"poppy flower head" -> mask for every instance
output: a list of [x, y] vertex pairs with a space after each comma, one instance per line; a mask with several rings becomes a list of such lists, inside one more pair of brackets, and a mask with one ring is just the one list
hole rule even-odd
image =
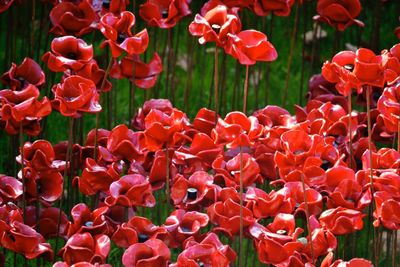
[[295, 0], [255, 0], [252, 4], [252, 9], [255, 13], [256, 15], [261, 16], [266, 16], [270, 13], [272, 13], [277, 16], [289, 16], [290, 14], [291, 8], [295, 2]]
[[1, 80], [3, 84], [7, 85], [13, 90], [23, 90], [27, 85], [31, 84], [39, 88], [44, 84], [45, 80], [45, 75], [41, 68], [39, 64], [32, 59], [26, 57], [21, 64], [17, 66], [14, 62], [9, 70], [1, 76]]
[[377, 107], [382, 117], [387, 131], [391, 133], [397, 133], [398, 124], [400, 123], [400, 84], [398, 84], [393, 86], [385, 88], [382, 94], [377, 103]]
[[123, 265], [127, 267], [140, 266], [167, 266], [171, 256], [170, 250], [164, 242], [158, 239], [150, 239], [143, 243], [137, 243], [130, 246], [124, 253], [122, 257], [122, 261]]
[[361, 84], [379, 87], [382, 88], [385, 82], [384, 71], [384, 56], [380, 55], [375, 55], [374, 51], [364, 48], [359, 48], [356, 53], [356, 57], [354, 67], [354, 73], [358, 79], [361, 83]]

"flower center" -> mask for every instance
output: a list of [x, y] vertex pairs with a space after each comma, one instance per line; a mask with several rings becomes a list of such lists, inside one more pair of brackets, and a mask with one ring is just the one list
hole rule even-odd
[[138, 242], [141, 243], [142, 243], [148, 240], [148, 236], [145, 234], [139, 234], [138, 237]]
[[191, 200], [195, 200], [197, 197], [197, 189], [195, 188], [188, 188], [187, 191], [187, 198]]
[[68, 60], [69, 59], [76, 60], [77, 58], [77, 54], [73, 52], [69, 52], [67, 55]]
[[168, 18], [168, 10], [163, 10], [161, 13], [162, 18], [164, 19]]
[[324, 159], [320, 167], [324, 170], [326, 171], [330, 166], [331, 165], [329, 161], [325, 160]]
[[216, 24], [212, 24], [211, 27], [214, 31], [215, 32], [218, 34], [219, 34], [221, 27], [220, 25]]
[[294, 150], [294, 155], [298, 155], [304, 153], [304, 151], [300, 149], [295, 151]]
[[126, 38], [127, 36], [125, 34], [121, 33], [119, 35], [118, 33], [117, 42], [118, 44], [122, 43]]
[[354, 69], [354, 65], [352, 64], [346, 64], [344, 67], [346, 70], [351, 71]]
[[93, 227], [93, 221], [87, 221], [85, 224], [86, 227]]
[[102, 3], [103, 8], [108, 9], [109, 9], [110, 5], [110, 0], [103, 0]]
[[286, 234], [286, 230], [280, 229], [282, 230], [277, 230], [276, 233], [281, 235], [285, 235]]

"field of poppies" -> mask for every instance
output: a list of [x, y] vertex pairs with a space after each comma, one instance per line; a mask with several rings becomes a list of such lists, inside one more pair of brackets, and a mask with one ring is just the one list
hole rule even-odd
[[396, 0], [208, 0], [0, 0], [0, 266], [34, 266], [79, 267], [100, 266], [175, 267], [214, 266], [343, 267], [400, 266], [400, 42], [400, 3]]

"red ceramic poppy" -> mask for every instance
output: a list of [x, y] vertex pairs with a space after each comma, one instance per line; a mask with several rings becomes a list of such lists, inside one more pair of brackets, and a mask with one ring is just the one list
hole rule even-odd
[[183, 209], [179, 209], [171, 213], [164, 223], [164, 227], [170, 232], [175, 241], [177, 245], [182, 244], [183, 241], [192, 236], [195, 237], [199, 236], [200, 230], [208, 225], [209, 219], [208, 215], [200, 212], [192, 211], [187, 212]]
[[289, 16], [290, 14], [291, 8], [295, 2], [295, 0], [272, 0], [274, 1], [266, 0], [255, 0], [253, 4], [252, 5], [252, 10], [259, 16], [266, 16], [270, 13], [272, 13], [277, 16]]
[[[167, 162], [166, 157], [166, 151], [164, 150], [160, 150], [155, 153], [154, 158], [151, 163], [149, 176], [149, 180], [153, 188], [153, 190], [157, 190], [162, 188], [164, 185], [166, 181], [166, 166]], [[174, 164], [173, 160], [169, 160], [170, 161], [169, 172], [170, 170], [169, 177], [173, 178], [175, 177], [177, 173], [177, 169]], [[174, 151], [172, 149], [168, 149], [168, 159], [172, 159]]]
[[331, 62], [325, 62], [322, 68], [322, 74], [325, 79], [331, 83], [336, 83], [335, 87], [338, 92], [343, 95], [347, 96], [351, 93], [353, 89], [356, 89], [358, 94], [362, 93], [362, 88], [360, 82], [354, 72], [353, 73], [355, 63], [357, 56], [355, 52], [351, 51], [341, 51], [333, 57]]
[[196, 116], [193, 121], [193, 126], [196, 130], [209, 136], [211, 136], [211, 132], [215, 125], [215, 119], [216, 113], [213, 111], [205, 108], [201, 108], [196, 115]]
[[368, 49], [364, 48], [357, 49], [356, 56], [354, 66], [354, 73], [360, 82], [361, 84], [379, 87], [383, 87], [385, 82], [384, 71], [384, 59], [382, 55], [377, 55], [372, 51]]
[[99, 5], [100, 5], [98, 9], [101, 9], [101, 14], [111, 12], [115, 14], [118, 14], [126, 10], [126, 7], [129, 5], [130, 1], [131, 0], [106, 0], [104, 1], [100, 1]]
[[158, 54], [154, 53], [152, 58], [149, 63], [145, 63], [141, 61], [138, 55], [127, 56], [123, 58], [119, 63], [115, 62], [110, 72], [110, 76], [117, 79], [127, 78], [134, 82], [137, 87], [144, 89], [148, 89], [154, 86], [157, 80], [158, 75], [162, 72], [163, 68], [162, 65], [162, 61]]
[[64, 37], [54, 38], [51, 44], [51, 52], [47, 52], [43, 55], [42, 59], [48, 66], [51, 71], [58, 72], [62, 72], [69, 69], [74, 71], [78, 71], [84, 67], [84, 66], [92, 61], [93, 57], [93, 49], [92, 45], [87, 45], [85, 41], [81, 39], [71, 36], [62, 36]]
[[271, 43], [267, 39], [266, 35], [261, 32], [254, 30], [245, 30], [247, 31], [242, 31], [236, 34], [228, 34], [227, 42], [225, 48], [225, 52], [231, 55], [238, 60], [239, 60], [240, 64], [247, 65], [252, 65], [259, 61], [272, 61], [276, 60], [278, 56], [277, 52]]
[[15, 1], [13, 0], [1, 0], [0, 3], [0, 13], [2, 13], [6, 11], [12, 4]]
[[344, 261], [340, 259], [339, 259], [332, 263], [333, 259], [334, 259], [333, 254], [333, 252], [329, 252], [322, 262], [321, 263], [321, 267], [340, 267], [344, 266], [349, 267], [373, 267], [374, 265], [369, 261], [365, 259], [359, 258], [354, 258], [349, 261]]
[[81, 233], [88, 232], [93, 236], [103, 234], [108, 234], [112, 232], [108, 223], [104, 215], [108, 212], [108, 207], [101, 207], [91, 211], [87, 205], [83, 203], [79, 203], [72, 208], [71, 211], [72, 222], [69, 223], [68, 232], [68, 236], [71, 236], [77, 233]]
[[117, 181], [119, 178], [119, 173], [116, 171], [114, 166], [106, 167], [100, 165], [96, 163], [96, 161], [91, 158], [87, 158], [85, 168], [84, 168], [81, 176], [77, 178], [80, 191], [86, 195], [93, 195], [99, 192], [108, 192], [111, 183]]
[[0, 203], [2, 204], [6, 203], [10, 201], [14, 201], [21, 196], [23, 192], [22, 189], [22, 183], [16, 179], [16, 178], [4, 175], [0, 175]]
[[91, 25], [95, 22], [96, 15], [91, 5], [88, 0], [83, 0], [78, 3], [74, 3], [73, 1], [69, 1], [57, 2], [57, 5], [54, 6], [50, 13], [50, 19], [54, 27], [49, 31], [57, 35], [70, 35], [81, 36], [90, 32], [95, 28]]
[[293, 212], [295, 205], [295, 200], [286, 198], [282, 191], [277, 192], [273, 190], [268, 193], [261, 189], [253, 187], [249, 187], [246, 192], [245, 197], [246, 207], [253, 212], [254, 217], [258, 219], [263, 218], [277, 216], [278, 213], [289, 213]]
[[385, 191], [379, 191], [374, 193], [374, 197], [376, 205], [376, 209], [373, 214], [376, 219], [373, 226], [378, 227], [382, 224], [386, 228], [392, 230], [400, 230], [400, 217], [398, 211], [400, 207], [400, 203], [399, 199], [393, 199], [393, 196], [389, 193]]
[[[225, 202], [219, 201], [210, 206], [207, 210], [207, 214], [209, 215], [210, 221], [219, 226], [216, 228], [214, 228], [215, 231], [224, 233], [231, 238], [235, 235], [239, 235], [240, 225], [240, 205], [234, 201], [230, 197]], [[243, 225], [244, 233], [248, 232], [248, 227], [253, 224], [255, 220], [251, 211], [245, 207], [243, 207]]]
[[303, 187], [301, 182], [287, 182], [281, 190], [281, 192], [277, 192], [283, 194], [288, 201], [293, 201], [294, 199], [296, 209], [295, 210], [295, 215], [299, 214], [306, 215], [306, 206], [304, 200], [304, 194], [307, 200], [308, 212], [311, 215], [317, 215], [322, 212], [323, 204], [323, 199], [321, 194], [317, 191], [311, 188], [309, 188], [306, 184], [305, 189], [305, 195], [304, 192]]
[[107, 197], [105, 201], [107, 205], [112, 206], [117, 205], [121, 205], [125, 207], [139, 206], [148, 207], [153, 207], [155, 204], [155, 199], [152, 193], [152, 189], [150, 184], [148, 180], [143, 175], [137, 174], [130, 174], [122, 177], [117, 181], [113, 182], [110, 186], [110, 196]]
[[143, 107], [139, 108], [139, 109], [136, 115], [132, 120], [132, 127], [138, 130], [145, 130], [145, 118], [149, 112], [153, 109], [157, 109], [167, 114], [171, 114], [173, 109], [172, 103], [167, 99], [151, 99], [144, 102]]
[[143, 30], [135, 35], [132, 34], [131, 29], [135, 23], [135, 16], [131, 12], [127, 11], [123, 11], [117, 16], [112, 13], [108, 13], [101, 17], [99, 26], [101, 31], [107, 40], [102, 43], [102, 47], [109, 45], [111, 50], [112, 56], [115, 58], [119, 57], [124, 51], [129, 55], [140, 54], [144, 52], [147, 48], [149, 40], [148, 34], [146, 29]]
[[8, 231], [2, 233], [1, 238], [1, 245], [5, 248], [15, 252], [23, 254], [27, 259], [34, 259], [40, 256], [44, 256], [48, 260], [52, 260], [53, 256], [54, 256], [50, 244], [46, 243], [42, 235], [41, 235], [29, 226], [17, 221], [13, 221], [8, 226]]
[[[69, 221], [65, 213], [61, 210], [61, 215], [60, 226], [58, 226], [60, 213], [60, 209], [53, 207], [41, 209], [39, 219], [37, 222], [35, 222], [40, 233], [45, 239], [52, 238], [58, 236], [65, 238], [67, 235], [67, 230]], [[58, 233], [57, 235], [57, 231], [59, 231]]]
[[[96, 62], [93, 60], [86, 64], [85, 64], [83, 68], [76, 72], [76, 75], [78, 75], [84, 78], [92, 80], [94, 82], [99, 93], [103, 92], [107, 92], [111, 90], [112, 86], [111, 82], [107, 79], [105, 81], [103, 85], [103, 83], [105, 72], [103, 69], [100, 69]], [[68, 72], [64, 73], [64, 77], [66, 77], [71, 76], [66, 73]]]
[[76, 234], [70, 237], [67, 241], [63, 248], [60, 250], [59, 254], [68, 265], [73, 265], [74, 263], [85, 262], [83, 261], [89, 262], [93, 264], [100, 264], [104, 263], [108, 255], [111, 246], [109, 237], [105, 235], [99, 235], [93, 236], [89, 233], [82, 233], [80, 234]]
[[189, 238], [186, 242], [185, 249], [178, 255], [177, 262], [168, 266], [172, 267], [201, 266], [207, 267], [216, 266], [226, 267], [235, 262], [236, 258], [236, 254], [233, 249], [229, 245], [225, 245], [221, 242], [216, 234], [212, 233], [208, 233], [206, 237], [199, 243], [194, 240], [193, 238]]
[[65, 79], [63, 83], [55, 85], [52, 90], [55, 96], [55, 98], [52, 103], [53, 107], [57, 110], [64, 116], [80, 117], [82, 112], [92, 113], [96, 113], [101, 111], [101, 107], [99, 103], [99, 95], [97, 91], [96, 86], [93, 81], [83, 78], [79, 76], [74, 75]]
[[333, 234], [338, 235], [342, 235], [352, 233], [361, 230], [363, 227], [363, 217], [366, 216], [362, 212], [350, 209], [348, 209], [341, 207], [334, 209], [330, 209], [326, 210], [320, 215], [319, 220], [323, 228], [330, 230]]
[[23, 90], [27, 85], [31, 84], [39, 88], [42, 86], [45, 81], [45, 75], [41, 68], [39, 64], [33, 60], [29, 58], [25, 58], [21, 64], [17, 66], [14, 62], [9, 70], [1, 76], [1, 82], [6, 85], [8, 85], [10, 89], [15, 90]]
[[122, 257], [122, 263], [125, 267], [144, 266], [154, 266], [167, 267], [170, 259], [171, 255], [169, 248], [161, 240], [155, 239], [150, 239], [143, 243], [139, 243], [131, 245], [124, 253]]
[[174, 204], [190, 210], [190, 209], [194, 209], [198, 206], [206, 207], [215, 202], [217, 198], [218, 188], [217, 186], [213, 184], [213, 177], [207, 173], [203, 171], [197, 171], [192, 174], [188, 179], [182, 176], [175, 177], [174, 183], [171, 188], [171, 199], [173, 200]]
[[144, 4], [140, 5], [140, 9], [139, 12], [142, 19], [150, 26], [154, 26], [165, 29], [174, 27], [182, 18], [191, 14], [189, 6], [190, 0], [173, 0], [169, 1], [161, 0], [147, 0]]
[[252, 116], [247, 117], [246, 115], [240, 112], [231, 112], [226, 115], [225, 120], [219, 119], [217, 125], [212, 131], [211, 135], [214, 140], [216, 144], [226, 145], [227, 148], [241, 147], [251, 146], [257, 138], [259, 138], [263, 132], [263, 127], [259, 123], [256, 117]]
[[382, 94], [377, 103], [377, 107], [383, 119], [386, 128], [388, 132], [392, 133], [396, 133], [398, 130], [398, 125], [400, 122], [400, 84], [398, 84], [393, 86], [385, 88]]
[[314, 19], [328, 24], [338, 30], [343, 31], [352, 24], [356, 24], [362, 27], [365, 25], [360, 21], [355, 18], [361, 13], [361, 5], [359, 0], [347, 0], [343, 1], [335, 0], [322, 0], [317, 2], [317, 11], [318, 15], [314, 16]]
[[60, 262], [60, 261], [53, 264], [53, 267], [112, 267], [112, 265], [108, 264], [99, 264], [97, 263], [93, 264], [85, 261], [76, 263], [71, 265], [69, 265], [65, 262]]
[[214, 8], [210, 10], [203, 16], [196, 14], [194, 21], [189, 25], [189, 32], [194, 36], [199, 36], [199, 43], [203, 44], [207, 42], [215, 42], [217, 46], [224, 47], [228, 33], [235, 34], [239, 32], [241, 28], [241, 24], [240, 20], [237, 15], [228, 13], [228, 8], [224, 5], [219, 5]]
[[152, 109], [148, 114], [145, 119], [145, 129], [144, 133], [146, 141], [146, 148], [152, 151], [156, 151], [164, 147], [172, 147], [185, 141], [189, 138], [183, 133], [184, 129], [189, 125], [188, 117], [187, 119], [186, 114], [181, 111], [174, 108], [170, 115], [161, 111], [156, 109]]

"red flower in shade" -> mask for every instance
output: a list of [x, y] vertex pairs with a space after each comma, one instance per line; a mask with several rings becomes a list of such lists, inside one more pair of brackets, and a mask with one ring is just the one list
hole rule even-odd
[[174, 0], [170, 1], [160, 0], [148, 0], [140, 6], [140, 15], [143, 20], [147, 22], [149, 26], [155, 26], [161, 28], [171, 28], [175, 26], [182, 18], [191, 14], [189, 6], [190, 0]]
[[30, 84], [34, 85], [39, 88], [45, 81], [45, 75], [41, 68], [39, 64], [33, 60], [29, 58], [25, 58], [21, 64], [17, 66], [15, 63], [12, 63], [12, 66], [8, 72], [4, 73], [1, 77], [1, 82], [4, 84], [9, 86], [11, 90], [21, 90], [25, 88]]
[[333, 258], [333, 253], [331, 252], [329, 252], [322, 262], [320, 266], [323, 267], [340, 267], [344, 266], [349, 267], [373, 267], [374, 265], [369, 261], [365, 259], [359, 258], [354, 258], [349, 261], [344, 261], [340, 259], [339, 259], [332, 263]]
[[99, 95], [96, 89], [96, 87], [93, 81], [83, 78], [79, 76], [74, 75], [65, 79], [63, 83], [55, 85], [52, 90], [55, 96], [55, 98], [52, 103], [53, 107], [60, 112], [63, 116], [67, 116], [80, 117], [82, 112], [95, 113], [100, 112], [102, 108], [98, 102], [99, 98]]
[[[52, 207], [48, 207], [50, 208], [41, 209], [40, 214], [38, 221], [37, 222], [35, 218], [35, 222], [39, 230], [40, 234], [42, 234], [44, 238], [48, 239], [57, 236], [66, 237], [68, 225], [69, 221], [65, 213], [62, 210], [61, 215], [60, 226], [58, 227], [60, 212], [58, 208]], [[60, 232], [57, 234], [57, 230]]]
[[[168, 149], [168, 152], [164, 150], [160, 150], [155, 153], [154, 158], [150, 164], [152, 165], [150, 166], [149, 167], [150, 171], [149, 176], [149, 180], [153, 188], [153, 190], [157, 190], [161, 189], [164, 185], [166, 181], [166, 163], [167, 165], [166, 156], [166, 152], [169, 153], [169, 159], [173, 159], [173, 152], [175, 152], [171, 149]], [[168, 176], [172, 178], [176, 176], [178, 172], [173, 161], [171, 161], [169, 171], [170, 169], [170, 176]]]
[[[102, 69], [100, 69], [96, 62], [95, 63], [93, 59], [92, 61], [86, 64], [85, 64], [83, 68], [76, 72], [76, 75], [78, 75], [84, 78], [92, 80], [96, 85], [97, 90], [100, 92], [107, 92], [111, 90], [112, 86], [110, 82], [106, 78], [104, 85], [103, 84], [104, 77], [106, 72]], [[65, 77], [69, 77], [68, 73], [64, 73]]]
[[155, 199], [152, 193], [152, 189], [150, 184], [148, 180], [143, 176], [139, 174], [130, 174], [122, 177], [117, 181], [113, 182], [110, 186], [110, 196], [107, 197], [105, 201], [107, 205], [112, 206], [117, 204], [126, 207], [138, 206], [151, 207], [155, 206]]
[[96, 19], [96, 15], [91, 5], [88, 0], [83, 0], [76, 4], [70, 1], [64, 1], [58, 4], [51, 10], [50, 15], [50, 19], [54, 27], [49, 31], [58, 35], [70, 35], [81, 36], [88, 33], [94, 29], [92, 25]]
[[267, 194], [264, 190], [253, 187], [249, 187], [245, 195], [246, 208], [252, 211], [252, 212], [257, 219], [261, 218], [265, 218], [275, 216], [279, 213], [290, 213], [294, 210], [295, 202], [294, 200], [286, 198], [284, 194], [280, 191], [276, 192], [273, 190]]
[[199, 243], [194, 240], [194, 238], [190, 238], [185, 241], [185, 249], [178, 255], [177, 262], [169, 266], [172, 267], [200, 266], [208, 267], [215, 266], [227, 267], [236, 260], [236, 254], [229, 245], [224, 245], [219, 239], [217, 235], [213, 233], [208, 233], [206, 237]]
[[105, 215], [108, 211], [108, 207], [104, 206], [96, 209], [92, 212], [87, 205], [83, 203], [79, 203], [72, 208], [71, 213], [72, 221], [69, 225], [68, 230], [68, 237], [78, 233], [88, 232], [93, 236], [100, 234], [107, 234], [111, 232], [110, 227], [105, 218]]
[[361, 21], [354, 19], [359, 15], [361, 11], [361, 5], [359, 0], [344, 0], [346, 1], [338, 0], [322, 0], [317, 2], [317, 9], [318, 15], [314, 16], [314, 19], [326, 23], [340, 31], [344, 31], [348, 27], [353, 24], [356, 24], [362, 27], [365, 25]]
[[138, 130], [145, 130], [145, 117], [149, 114], [152, 109], [156, 109], [160, 111], [169, 115], [172, 113], [173, 109], [172, 103], [167, 99], [151, 99], [144, 102], [143, 107], [138, 110], [137, 114], [133, 120], [132, 121], [132, 127]]
[[196, 130], [209, 136], [211, 136], [211, 132], [215, 125], [215, 118], [216, 114], [214, 111], [206, 109], [207, 108], [201, 108], [196, 115], [196, 116], [193, 121], [193, 126]]
[[381, 223], [386, 229], [396, 230], [400, 230], [400, 218], [398, 210], [400, 209], [400, 203], [399, 198], [393, 200], [393, 195], [385, 191], [379, 191], [374, 193], [374, 197], [376, 205], [376, 209], [373, 214], [376, 219], [374, 222], [374, 226], [378, 228]]
[[[219, 227], [213, 229], [216, 231], [220, 231], [226, 234], [231, 238], [235, 235], [239, 234], [240, 226], [240, 205], [234, 201], [230, 198], [229, 198], [223, 202], [221, 201], [217, 202], [212, 205], [207, 209], [207, 213], [209, 216], [211, 222], [219, 226]], [[249, 226], [253, 224], [255, 220], [251, 211], [245, 207], [243, 207], [243, 227], [245, 234]]]
[[171, 198], [175, 205], [186, 207], [190, 207], [196, 209], [197, 206], [208, 206], [216, 201], [218, 188], [217, 186], [213, 184], [213, 177], [207, 173], [203, 171], [197, 171], [191, 175], [188, 179], [182, 176], [175, 177], [175, 180], [171, 189]]
[[334, 209], [330, 209], [326, 210], [320, 215], [319, 220], [321, 224], [322, 228], [330, 230], [333, 234], [338, 235], [342, 235], [352, 233], [359, 230], [363, 229], [363, 223], [362, 218], [366, 215], [361, 212], [356, 210], [348, 209], [341, 207]]
[[241, 28], [241, 24], [240, 20], [237, 15], [233, 14], [229, 14], [227, 7], [223, 5], [219, 5], [214, 8], [210, 10], [203, 16], [196, 14], [194, 21], [189, 25], [189, 32], [194, 36], [199, 36], [199, 43], [203, 44], [207, 42], [215, 42], [217, 46], [223, 47], [226, 41], [227, 35], [229, 33], [235, 34], [239, 32]]
[[225, 52], [231, 55], [238, 60], [239, 60], [240, 64], [247, 65], [252, 65], [256, 63], [256, 61], [274, 61], [278, 56], [277, 52], [271, 43], [267, 41], [266, 35], [261, 32], [254, 30], [245, 30], [247, 31], [242, 31], [237, 34], [228, 34], [227, 42], [225, 48]]
[[356, 89], [358, 94], [362, 93], [362, 88], [360, 83], [353, 71], [356, 59], [356, 53], [352, 51], [341, 51], [333, 57], [331, 62], [325, 62], [322, 68], [322, 74], [325, 79], [331, 83], [336, 83], [335, 87], [337, 91], [341, 94], [345, 96], [349, 95], [353, 89]]
[[267, 16], [271, 11], [274, 15], [279, 16], [289, 16], [290, 14], [291, 8], [295, 2], [295, 0], [255, 0], [252, 6], [253, 11], [259, 16]]
[[15, 1], [13, 0], [0, 0], [0, 13], [2, 13], [6, 11], [12, 4]]
[[360, 82], [361, 84], [379, 87], [383, 87], [385, 81], [385, 77], [384, 73], [385, 67], [384, 68], [385, 59], [383, 55], [377, 55], [372, 51], [368, 49], [364, 48], [359, 48], [356, 53], [356, 57], [354, 65], [354, 73]]
[[162, 72], [163, 68], [161, 59], [157, 53], [154, 53], [152, 58], [148, 64], [141, 61], [138, 55], [127, 56], [123, 58], [119, 63], [115, 62], [110, 72], [110, 76], [117, 79], [127, 78], [134, 82], [137, 87], [145, 89], [148, 89], [154, 86], [157, 80], [157, 76]]
[[4, 204], [10, 201], [14, 201], [22, 195], [22, 183], [16, 179], [16, 178], [0, 174], [0, 204]]
[[5, 248], [15, 252], [23, 254], [27, 259], [33, 259], [43, 255], [47, 260], [51, 260], [53, 257], [53, 252], [51, 248], [50, 244], [46, 243], [44, 238], [31, 227], [22, 223], [18, 221], [12, 221], [8, 226], [8, 230], [1, 234], [1, 245]]
[[152, 151], [156, 151], [164, 147], [172, 147], [185, 141], [188, 137], [184, 135], [183, 131], [189, 124], [188, 120], [185, 113], [176, 109], [172, 110], [171, 114], [168, 114], [156, 109], [152, 109], [148, 114], [145, 119], [145, 129], [144, 133], [146, 141], [146, 148]]
[[[32, 168], [27, 167], [23, 169], [24, 175], [24, 179], [26, 179], [26, 194], [29, 201], [34, 201], [38, 199], [44, 204], [46, 205], [59, 199], [62, 193], [62, 189], [63, 179], [61, 173], [55, 170], [44, 171], [39, 173]], [[18, 176], [22, 177], [20, 172]]]
[[101, 17], [99, 26], [101, 31], [107, 40], [103, 42], [101, 46], [109, 45], [111, 50], [112, 55], [114, 58], [119, 57], [124, 50], [128, 55], [139, 54], [143, 53], [147, 48], [149, 40], [148, 34], [146, 29], [143, 30], [135, 35], [131, 34], [131, 29], [135, 23], [135, 16], [131, 12], [127, 11], [123, 11], [117, 17], [112, 13], [108, 13]]
[[51, 52], [47, 52], [43, 55], [42, 59], [48, 66], [51, 71], [58, 72], [62, 72], [66, 70], [70, 69], [74, 71], [78, 71], [84, 67], [84, 66], [92, 61], [93, 57], [93, 49], [92, 45], [87, 45], [82, 39], [76, 38], [72, 36], [64, 36], [57, 38], [53, 39], [51, 46]]
[[214, 140], [216, 144], [220, 144], [225, 145], [229, 148], [240, 147], [240, 146], [244, 147], [253, 145], [255, 140], [260, 137], [263, 132], [263, 127], [259, 123], [256, 117], [252, 116], [247, 117], [246, 115], [240, 112], [231, 112], [226, 115], [225, 120], [219, 119], [215, 129], [213, 129], [211, 135]]
[[37, 135], [40, 131], [40, 126], [39, 122], [43, 117], [48, 116], [51, 112], [51, 106], [46, 96], [41, 100], [38, 99], [40, 92], [34, 85], [28, 85], [23, 91], [14, 91], [6, 89], [0, 91], [0, 120], [5, 124], [4, 127], [7, 133], [12, 134], [18, 134], [21, 122], [25, 132], [31, 135]]
[[[38, 140], [32, 143], [25, 141], [23, 148], [24, 162], [25, 166], [31, 167], [33, 169], [38, 172], [53, 170], [60, 170], [63, 165], [65, 164], [64, 161], [55, 160], [55, 153], [53, 147], [49, 141], [45, 140]], [[21, 164], [21, 156], [17, 156], [17, 160]]]
[[398, 130], [398, 125], [400, 122], [400, 83], [390, 87], [386, 87], [383, 92], [377, 103], [377, 107], [382, 117], [387, 131], [391, 133], [396, 133]]
[[122, 263], [125, 267], [144, 266], [154, 266], [167, 267], [170, 259], [171, 255], [169, 248], [161, 240], [155, 239], [150, 239], [143, 243], [139, 243], [131, 245], [124, 253], [122, 257]]
[[104, 235], [97, 235], [93, 237], [90, 233], [84, 233], [80, 234], [76, 234], [70, 237], [67, 241], [64, 247], [60, 250], [59, 254], [68, 265], [72, 265], [72, 264], [86, 261], [96, 265], [96, 263], [100, 264], [104, 263], [110, 250], [110, 240], [108, 236]]
[[182, 209], [178, 209], [173, 212], [166, 220], [164, 226], [171, 234], [175, 240], [176, 244], [180, 244], [186, 239], [191, 236], [196, 237], [200, 235], [200, 229], [206, 227], [209, 221], [209, 217], [206, 214], [193, 211], [186, 212], [186, 211]]
[[77, 178], [78, 180], [79, 188], [82, 193], [86, 195], [93, 195], [99, 192], [108, 192], [111, 183], [117, 181], [119, 178], [119, 173], [115, 169], [114, 163], [113, 165], [108, 167], [104, 167], [97, 164], [96, 161], [90, 158], [87, 158], [85, 168], [84, 168], [81, 176]]

